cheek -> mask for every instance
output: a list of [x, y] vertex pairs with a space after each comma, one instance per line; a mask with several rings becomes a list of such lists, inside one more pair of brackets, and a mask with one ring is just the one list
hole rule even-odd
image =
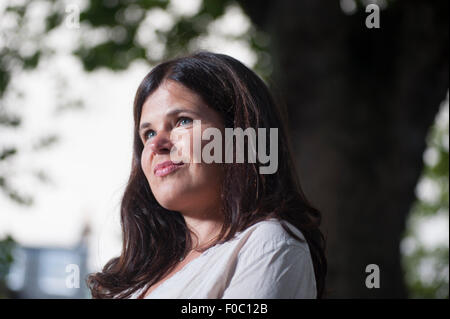
[[193, 136], [192, 131], [188, 130], [182, 130], [176, 131], [176, 130], [171, 133], [171, 138], [173, 145], [170, 155], [170, 159], [175, 162], [182, 161], [186, 163], [192, 163]]
[[201, 189], [205, 192], [216, 192], [221, 185], [223, 180], [222, 164], [218, 163], [209, 163], [211, 164], [203, 163], [198, 164], [191, 164], [191, 170], [192, 186]]
[[141, 167], [143, 171], [147, 178], [149, 178], [151, 175], [151, 156], [150, 148], [145, 146], [141, 155]]

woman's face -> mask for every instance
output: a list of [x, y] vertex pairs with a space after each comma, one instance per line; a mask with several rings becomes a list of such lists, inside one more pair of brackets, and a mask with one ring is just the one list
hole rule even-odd
[[[217, 209], [220, 202], [220, 188], [223, 176], [220, 162], [208, 164], [202, 161], [198, 163], [193, 161], [194, 130], [193, 120], [201, 120], [200, 129], [195, 133], [202, 132], [211, 126], [220, 129], [223, 137], [224, 127], [222, 118], [218, 112], [207, 106], [201, 97], [189, 89], [174, 81], [168, 80], [163, 83], [148, 97], [143, 105], [139, 127], [145, 126], [139, 133], [144, 146], [141, 158], [141, 165], [150, 187], [157, 201], [166, 209], [178, 211], [184, 215], [201, 214], [217, 213]], [[173, 155], [176, 154], [185, 164], [158, 169], [159, 164], [172, 160], [176, 163], [182, 162]], [[205, 145], [209, 141], [202, 141], [201, 146]]]

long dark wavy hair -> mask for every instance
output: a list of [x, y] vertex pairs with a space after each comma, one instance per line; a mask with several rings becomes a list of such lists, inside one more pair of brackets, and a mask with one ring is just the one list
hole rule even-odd
[[[133, 153], [131, 173], [121, 203], [121, 221], [123, 244], [120, 256], [110, 260], [101, 271], [88, 275], [87, 282], [93, 298], [126, 298], [146, 285], [156, 283], [175, 267], [180, 259], [192, 249], [191, 234], [180, 212], [165, 209], [156, 201], [141, 167], [141, 154], [144, 146], [139, 136], [138, 129], [143, 105], [146, 99], [166, 80], [171, 80], [183, 85], [202, 97], [207, 105], [220, 113], [225, 120], [225, 127], [238, 128], [270, 128], [278, 128], [278, 170], [273, 174], [259, 174], [260, 163], [237, 163], [223, 164], [225, 173], [222, 188], [222, 208], [224, 216], [224, 223], [218, 239], [208, 247], [230, 240], [237, 233], [262, 220], [274, 218], [291, 223], [303, 233], [310, 250], [315, 272], [318, 298], [323, 298], [327, 268], [325, 253], [325, 239], [319, 228], [321, 221], [321, 213], [308, 202], [301, 188], [294, 165], [283, 115], [265, 83], [252, 71], [237, 60], [227, 55], [202, 51], [191, 55], [168, 60], [156, 66], [145, 77], [138, 88], [134, 102], [134, 132]], [[296, 236], [282, 223], [284, 229], [297, 240], [303, 241]]]

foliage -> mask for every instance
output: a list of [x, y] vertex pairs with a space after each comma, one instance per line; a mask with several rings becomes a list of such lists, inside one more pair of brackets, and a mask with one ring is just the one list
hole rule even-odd
[[[444, 223], [448, 225], [449, 215], [449, 137], [448, 104], [448, 99], [447, 104], [442, 106], [440, 115], [437, 116], [437, 121], [430, 131], [428, 138], [428, 147], [424, 155], [425, 165], [418, 189], [418, 197], [411, 211], [407, 231], [403, 242], [404, 252], [403, 261], [406, 273], [406, 282], [408, 286], [410, 297], [417, 298], [449, 298], [449, 257], [448, 234], [446, 242], [431, 247], [425, 244], [419, 235], [420, 225], [434, 218], [438, 218], [438, 223]], [[427, 189], [421, 189], [420, 185], [428, 185]]]
[[[137, 59], [143, 59], [151, 64], [155, 64], [162, 60], [185, 54], [199, 48], [198, 41], [207, 34], [211, 23], [223, 16], [230, 7], [239, 5], [237, 1], [227, 0], [202, 0], [197, 12], [179, 13], [170, 9], [170, 1], [165, 0], [153, 1], [138, 0], [131, 3], [127, 1], [90, 1], [88, 6], [81, 12], [80, 19], [81, 23], [89, 26], [90, 30], [106, 30], [106, 37], [99, 43], [90, 46], [88, 39], [82, 40], [80, 47], [74, 52], [82, 61], [86, 70], [90, 71], [102, 67], [106, 67], [113, 70], [122, 70], [127, 68], [131, 62]], [[265, 53], [267, 46], [267, 38], [264, 33], [251, 26], [250, 30], [246, 34], [227, 36], [232, 40], [246, 40], [259, 57], [254, 69], [266, 79], [270, 71], [270, 64]], [[164, 8], [171, 27], [163, 28], [156, 26], [151, 21], [154, 13], [161, 12]], [[141, 35], [143, 29], [151, 37], [151, 41], [146, 41]]]
[[0, 241], [0, 298], [5, 298], [7, 294], [6, 291], [6, 286], [5, 281], [11, 265], [13, 261], [13, 251], [15, 243], [11, 236], [7, 236], [6, 238]]
[[[37, 67], [41, 58], [52, 53], [42, 44], [42, 40], [46, 35], [43, 29], [35, 28], [31, 25], [28, 15], [32, 2], [27, 1], [19, 5], [12, 0], [4, 9], [0, 9], [0, 21], [2, 21], [0, 36], [0, 131], [16, 131], [21, 129], [22, 123], [19, 106], [24, 95], [19, 84], [13, 85], [16, 76], [33, 69]], [[0, 191], [8, 198], [17, 204], [29, 206], [33, 204], [33, 198], [31, 194], [25, 194], [14, 186], [13, 181], [14, 177], [13, 163], [22, 151], [19, 146], [8, 140], [2, 140], [0, 147]], [[54, 136], [42, 136], [38, 142], [39, 146], [33, 149], [38, 150], [52, 145], [56, 140]], [[35, 172], [38, 179], [45, 180], [43, 171]]]

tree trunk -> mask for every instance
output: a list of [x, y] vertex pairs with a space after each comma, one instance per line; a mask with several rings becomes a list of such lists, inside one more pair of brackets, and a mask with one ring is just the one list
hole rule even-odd
[[[241, 0], [242, 6], [256, 24], [271, 35], [271, 54], [273, 59], [275, 88], [284, 99], [288, 107], [292, 138], [301, 182], [307, 197], [323, 214], [323, 230], [327, 237], [327, 254], [329, 265], [327, 288], [329, 298], [402, 298], [406, 296], [399, 244], [405, 229], [405, 222], [415, 197], [415, 188], [423, 168], [422, 156], [426, 146], [426, 136], [437, 112], [448, 91], [448, 1], [427, 1], [397, 0], [380, 12], [380, 29], [367, 29], [364, 23], [368, 14], [362, 8], [352, 15], [343, 14], [338, 1], [320, 0], [285, 0], [275, 1]], [[377, 264], [380, 270], [380, 288], [367, 289], [365, 267], [370, 264]]]

